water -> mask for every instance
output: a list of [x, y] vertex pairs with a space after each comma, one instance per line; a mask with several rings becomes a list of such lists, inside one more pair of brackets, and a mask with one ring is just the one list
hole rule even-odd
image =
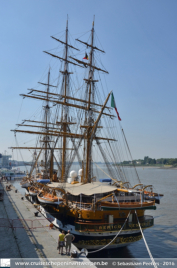
[[[177, 258], [177, 215], [176, 211], [177, 191], [177, 170], [170, 170], [151, 168], [137, 168], [140, 178], [142, 182], [149, 185], [153, 184], [157, 192], [164, 194], [164, 196], [161, 200], [161, 204], [159, 206], [157, 203], [157, 210], [146, 211], [146, 215], [150, 215], [154, 216], [154, 227], [144, 230], [144, 235], [147, 243], [150, 249], [151, 253], [154, 258]], [[140, 240], [126, 247], [121, 249], [111, 250], [104, 251], [104, 256], [108, 258], [150, 258], [148, 253], [143, 239]], [[99, 257], [103, 256], [103, 252], [99, 252], [101, 253], [97, 253], [92, 257]]]
[[[153, 227], [145, 230], [144, 235], [153, 257], [156, 258], [177, 258], [177, 213], [176, 209], [177, 193], [177, 170], [169, 170], [153, 168], [137, 168], [138, 173], [142, 183], [148, 185], [152, 184], [155, 188], [156, 192], [164, 194], [164, 196], [161, 200], [161, 204], [159, 206], [157, 203], [157, 210], [147, 211], [145, 215], [151, 215], [155, 218]], [[149, 258], [149, 256], [145, 245], [143, 239], [140, 240], [124, 248], [120, 248], [113, 250], [106, 250], [98, 252], [94, 254], [90, 254], [90, 258], [103, 258], [103, 256], [106, 258]], [[20, 188], [19, 181], [15, 181], [14, 186], [20, 190], [24, 195], [24, 189]], [[108, 177], [104, 174], [101, 174], [101, 177]], [[73, 169], [77, 170], [76, 167]]]

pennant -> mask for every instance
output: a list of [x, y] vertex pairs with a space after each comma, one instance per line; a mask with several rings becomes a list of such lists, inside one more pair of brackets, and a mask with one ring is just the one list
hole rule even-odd
[[117, 110], [117, 108], [115, 102], [114, 96], [112, 92], [111, 97], [111, 107], [115, 108], [115, 110], [117, 114], [119, 121], [121, 121], [121, 119]]
[[88, 60], [88, 56], [86, 52], [85, 55], [86, 56], [82, 59], [84, 59]]

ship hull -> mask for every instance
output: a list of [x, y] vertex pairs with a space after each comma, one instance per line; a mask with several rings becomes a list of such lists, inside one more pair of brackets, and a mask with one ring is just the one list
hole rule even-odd
[[[74, 235], [75, 237], [74, 243], [76, 247], [80, 249], [85, 248], [89, 250], [95, 250], [100, 249], [106, 246], [107, 245], [106, 249], [111, 249], [123, 247], [127, 246], [140, 240], [142, 237], [140, 230], [141, 229], [138, 229], [122, 230], [120, 234], [116, 237], [119, 231], [110, 230], [109, 232], [105, 232], [100, 230], [99, 232], [82, 231], [76, 230], [76, 225], [73, 221], [71, 224], [71, 221], [62, 219], [62, 213], [58, 213], [60, 210], [60, 206], [55, 206], [51, 204], [47, 204], [41, 203], [39, 201], [37, 202], [41, 204], [39, 209], [43, 216], [53, 223], [55, 227], [57, 227], [60, 231], [64, 231], [66, 234], [69, 229], [70, 233]], [[37, 198], [33, 196], [28, 195], [27, 197], [30, 202], [35, 203]], [[113, 243], [111, 241], [114, 239]]]
[[66, 232], [70, 229], [70, 233], [74, 235], [75, 237], [74, 243], [76, 247], [80, 249], [85, 248], [89, 250], [96, 249], [100, 249], [107, 245], [106, 249], [111, 249], [120, 247], [124, 247], [130, 244], [140, 240], [142, 238], [140, 230], [126, 231], [122, 231], [120, 235], [111, 243], [110, 242], [114, 239], [118, 232], [113, 232], [101, 233], [80, 232], [76, 230], [75, 229], [75, 225], [71, 224], [65, 224], [60, 220], [58, 219], [57, 214], [58, 213], [49, 213], [44, 207], [40, 206], [40, 212], [47, 218], [58, 228], [62, 231]]

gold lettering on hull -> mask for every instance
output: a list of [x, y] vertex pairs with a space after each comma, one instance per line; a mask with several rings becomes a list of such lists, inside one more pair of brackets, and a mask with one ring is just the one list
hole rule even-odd
[[[95, 245], [99, 246], [100, 245], [106, 245], [112, 241], [112, 239], [104, 239], [98, 240], [99, 239], [95, 240], [81, 240], [77, 242], [80, 245]], [[120, 237], [116, 239], [111, 243], [112, 245], [115, 244], [121, 244], [134, 242], [139, 241], [142, 237], [142, 235], [137, 236], [123, 237]]]
[[[84, 225], [86, 226], [82, 225], [78, 224], [77, 226], [76, 224], [76, 230], [79, 231], [83, 232], [87, 231], [94, 232], [105, 232], [114, 231], [118, 231], [123, 227], [119, 224], [103, 225]], [[126, 230], [139, 229], [139, 227], [138, 223], [128, 223], [123, 230], [125, 231]], [[152, 226], [153, 226], [153, 221], [149, 220], [148, 220], [145, 222], [140, 224], [142, 228], [148, 228]]]

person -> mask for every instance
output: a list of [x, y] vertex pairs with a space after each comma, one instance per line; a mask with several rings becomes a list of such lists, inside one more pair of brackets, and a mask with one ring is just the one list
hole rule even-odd
[[63, 230], [62, 233], [59, 234], [58, 241], [58, 248], [59, 252], [58, 252], [60, 255], [60, 248], [61, 250], [61, 256], [63, 254], [64, 240], [65, 234]]
[[66, 249], [66, 254], [70, 255], [71, 246], [72, 240], [73, 242], [75, 238], [74, 235], [70, 234], [70, 230], [67, 231], [69, 232], [65, 235]]

